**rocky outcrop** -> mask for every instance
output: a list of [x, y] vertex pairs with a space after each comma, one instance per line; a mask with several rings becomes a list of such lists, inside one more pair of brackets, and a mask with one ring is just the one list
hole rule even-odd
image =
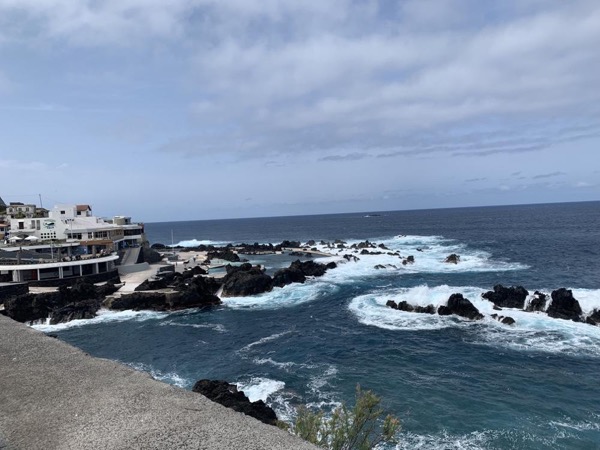
[[409, 312], [431, 314], [435, 314], [436, 311], [434, 305], [428, 305], [424, 307], [417, 305], [412, 305], [405, 301], [401, 301], [398, 303], [392, 300], [388, 300], [386, 303], [386, 306], [402, 311]]
[[497, 306], [504, 308], [516, 308], [523, 309], [524, 307], [525, 301], [529, 293], [523, 286], [509, 287], [505, 287], [501, 285], [495, 285], [493, 291], [489, 291], [483, 294], [482, 293], [482, 298], [489, 300]]
[[508, 325], [514, 325], [516, 322], [512, 317], [508, 316], [500, 316], [497, 314], [492, 314], [491, 317], [497, 320], [503, 324]]
[[71, 303], [62, 307], [52, 310], [50, 317], [50, 324], [55, 324], [67, 322], [74, 320], [85, 319], [90, 319], [95, 317], [98, 310], [100, 309], [101, 303], [97, 298], [92, 300], [86, 300], [75, 303]]
[[147, 310], [166, 311], [193, 308], [204, 308], [221, 304], [220, 299], [215, 295], [221, 285], [217, 280], [200, 276], [192, 278], [185, 278], [179, 274], [167, 273], [164, 278], [151, 281], [149, 287], [163, 286], [167, 284], [177, 290], [169, 292], [155, 292], [138, 291], [128, 294], [123, 294], [119, 297], [109, 297], [104, 302], [105, 307], [115, 310]]
[[527, 305], [525, 309], [528, 312], [540, 312], [545, 310], [547, 298], [547, 295], [538, 291], [535, 291], [532, 298]]
[[112, 281], [103, 286], [99, 287], [85, 281], [80, 280], [71, 287], [61, 286], [57, 291], [36, 294], [30, 293], [9, 298], [5, 302], [5, 309], [6, 315], [19, 322], [28, 322], [50, 318], [55, 323], [67, 321], [69, 317], [80, 318], [90, 318], [94, 317], [104, 296], [114, 292], [117, 288]]
[[402, 262], [403, 265], [412, 264], [415, 262], [415, 259], [413, 255], [410, 255], [403, 259]]
[[587, 317], [586, 318], [586, 323], [593, 325], [600, 326], [600, 310], [596, 309]]
[[149, 247], [143, 246], [140, 251], [140, 255], [138, 259], [137, 263], [145, 262], [149, 264], [154, 264], [158, 263], [162, 260], [162, 256], [156, 249]]
[[445, 263], [447, 263], [458, 264], [460, 261], [460, 256], [456, 254], [452, 253], [454, 254], [451, 254], [445, 258]]
[[234, 410], [250, 416], [266, 424], [272, 425], [276, 425], [278, 420], [274, 410], [268, 406], [261, 400], [251, 402], [245, 394], [238, 390], [236, 386], [225, 381], [204, 379], [196, 382], [191, 391], [202, 394], [211, 400]]
[[240, 260], [238, 254], [234, 252], [230, 249], [222, 249], [220, 250], [211, 251], [207, 253], [207, 259], [211, 260], [214, 259], [219, 259], [232, 262], [239, 262]]
[[336, 267], [336, 263], [330, 263], [327, 265], [312, 261], [306, 261], [302, 262], [298, 260], [292, 262], [289, 268], [280, 269], [274, 274], [273, 281], [273, 286], [281, 287], [295, 282], [304, 283], [307, 277], [319, 277], [325, 274], [327, 270]]
[[582, 310], [578, 301], [572, 296], [572, 291], [564, 288], [553, 291], [551, 294], [552, 301], [547, 309], [548, 316], [566, 320], [581, 321]]
[[349, 247], [353, 249], [358, 249], [377, 248], [377, 245], [366, 240], [362, 242], [354, 244], [353, 244]]
[[264, 272], [262, 268], [254, 267], [249, 263], [245, 263], [238, 267], [234, 267], [229, 265], [226, 268], [227, 274], [223, 279], [223, 290], [222, 295], [225, 297], [254, 295], [266, 292], [272, 290], [273, 284], [272, 278]]
[[283, 248], [299, 248], [301, 247], [301, 243], [298, 241], [293, 241], [285, 240], [280, 244], [279, 243], [278, 247]]
[[438, 315], [458, 315], [473, 320], [479, 320], [483, 318], [483, 316], [479, 311], [468, 299], [464, 298], [462, 294], [456, 293], [451, 295], [446, 306], [439, 306], [438, 311]]

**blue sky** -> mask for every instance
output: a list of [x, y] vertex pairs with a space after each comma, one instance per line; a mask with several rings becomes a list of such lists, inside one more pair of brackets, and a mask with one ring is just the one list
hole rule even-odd
[[465, 0], [349, 1], [201, 0], [0, 0], [0, 196], [6, 201], [37, 202], [40, 193], [46, 207], [59, 203], [90, 203], [98, 215], [126, 214], [143, 221], [177, 220], [592, 200], [600, 200], [600, 3], [594, 0], [507, 0], [500, 2]]

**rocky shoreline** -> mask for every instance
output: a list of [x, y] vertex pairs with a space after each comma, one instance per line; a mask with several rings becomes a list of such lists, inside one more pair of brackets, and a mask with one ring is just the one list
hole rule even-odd
[[[180, 262], [184, 267], [182, 271], [175, 270], [176, 264], [167, 263], [158, 267], [154, 274], [140, 283], [131, 291], [121, 292], [124, 285], [118, 277], [98, 286], [81, 279], [71, 286], [61, 286], [56, 291], [31, 293], [16, 293], [3, 299], [4, 307], [1, 313], [19, 322], [32, 323], [38, 321], [48, 321], [51, 325], [79, 319], [92, 319], [102, 308], [116, 311], [133, 310], [174, 311], [193, 308], [210, 308], [222, 304], [221, 298], [225, 297], [258, 295], [293, 283], [304, 283], [309, 278], [319, 277], [338, 265], [333, 262], [322, 264], [311, 260], [305, 261], [298, 259], [292, 262], [289, 267], [280, 269], [271, 276], [267, 274], [265, 268], [248, 264], [240, 255], [264, 253], [281, 253], [288, 249], [293, 249], [288, 255], [311, 258], [316, 250], [301, 247], [300, 242], [284, 241], [280, 245], [259, 244], [218, 247], [208, 246], [186, 249], [188, 254], [202, 253], [203, 258], [194, 256]], [[164, 256], [157, 251], [166, 248], [161, 244], [157, 244], [143, 250], [144, 261], [155, 264], [164, 260]], [[238, 264], [226, 264], [224, 276], [208, 275], [211, 264], [215, 259]]]
[[[95, 317], [100, 309], [172, 311], [193, 308], [211, 308], [222, 304], [222, 298], [257, 295], [295, 283], [305, 283], [308, 279], [322, 276], [329, 270], [335, 269], [340, 263], [355, 262], [373, 255], [385, 254], [399, 259], [400, 264], [377, 264], [373, 268], [384, 270], [401, 270], [403, 266], [415, 264], [415, 255], [403, 256], [381, 244], [367, 241], [351, 244], [341, 240], [330, 242], [310, 240], [303, 244], [298, 241], [285, 240], [279, 244], [229, 244], [225, 246], [202, 245], [185, 249], [188, 259], [174, 264], [166, 258], [168, 248], [162, 244], [155, 244], [143, 250], [144, 260], [156, 264], [160, 262], [155, 274], [138, 283], [133, 290], [123, 292], [123, 284], [118, 277], [99, 286], [81, 281], [70, 287], [62, 286], [53, 292], [17, 294], [4, 299], [4, 309], [1, 313], [20, 322], [48, 321], [53, 324]], [[546, 294], [536, 291], [531, 295], [523, 286], [507, 287], [500, 284], [481, 296], [495, 305], [493, 310], [514, 309], [545, 314], [553, 318], [600, 325], [600, 309], [584, 315], [578, 301], [569, 289], [561, 288]], [[385, 304], [390, 308], [406, 312], [459, 316], [474, 321], [483, 319], [484, 315], [461, 293], [457, 292], [450, 296], [445, 305], [413, 305], [405, 301], [396, 302], [392, 299]], [[245, 256], [260, 254], [285, 254], [298, 258], [286, 268], [279, 269], [271, 277], [264, 267], [250, 265]], [[506, 325], [514, 325], [516, 320], [505, 313], [493, 313], [488, 316]], [[461, 264], [460, 255], [452, 253], [442, 262], [453, 265]], [[320, 263], [312, 260], [314, 256], [339, 257], [337, 262]], [[216, 261], [223, 261], [215, 267], [223, 267], [225, 272], [208, 274]], [[424, 248], [416, 248], [416, 252], [424, 252]]]
[[[577, 322], [581, 322], [600, 327], [600, 310], [596, 309], [587, 315], [584, 315], [578, 300], [574, 297], [572, 291], [565, 288], [556, 289], [549, 294], [536, 291], [530, 296], [529, 292], [522, 286], [506, 287], [502, 285], [496, 285], [493, 289], [482, 294], [482, 298], [493, 303], [493, 309], [497, 311], [512, 310], [518, 310], [535, 313], [546, 313], [549, 317]], [[463, 297], [462, 293], [454, 293], [449, 298], [446, 305], [440, 305], [437, 309], [432, 305], [423, 306], [413, 305], [405, 301], [397, 302], [393, 300], [387, 300], [386, 307], [406, 312], [444, 315], [456, 315], [471, 320], [480, 320], [485, 317], [473, 304], [469, 299]], [[506, 325], [514, 325], [517, 321], [508, 315], [493, 313], [490, 317]]]

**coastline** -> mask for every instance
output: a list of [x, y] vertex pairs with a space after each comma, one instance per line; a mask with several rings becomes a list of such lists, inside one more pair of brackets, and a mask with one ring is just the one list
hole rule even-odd
[[317, 448], [283, 431], [226, 408], [198, 394], [155, 380], [148, 375], [111, 360], [96, 358], [68, 344], [0, 315], [0, 419], [0, 444], [7, 449], [90, 449], [107, 448], [150, 449], [154, 448], [193, 449], [314, 449]]

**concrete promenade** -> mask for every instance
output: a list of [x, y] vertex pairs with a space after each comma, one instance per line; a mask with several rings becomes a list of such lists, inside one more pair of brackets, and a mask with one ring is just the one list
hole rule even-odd
[[0, 315], [0, 450], [31, 449], [191, 449], [223, 450], [282, 449], [316, 450], [313, 446], [285, 432], [212, 402], [201, 395], [154, 380], [148, 375], [112, 361], [91, 357], [82, 351], [67, 344]]

